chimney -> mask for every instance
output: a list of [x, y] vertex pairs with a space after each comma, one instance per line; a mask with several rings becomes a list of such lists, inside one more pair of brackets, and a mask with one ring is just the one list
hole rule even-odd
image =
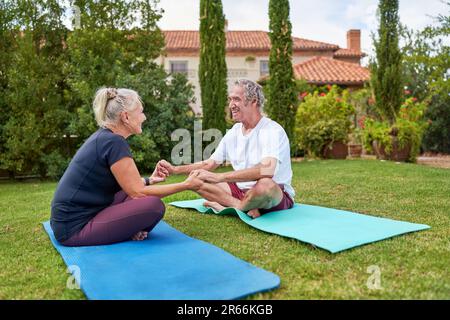
[[228, 32], [228, 21], [229, 20], [225, 19], [224, 27], [224, 31], [225, 33]]
[[354, 50], [358, 52], [361, 52], [361, 31], [358, 29], [352, 29], [347, 32], [347, 49]]

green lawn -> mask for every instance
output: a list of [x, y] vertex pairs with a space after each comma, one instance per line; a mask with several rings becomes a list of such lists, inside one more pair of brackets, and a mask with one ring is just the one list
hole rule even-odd
[[[211, 243], [242, 259], [279, 275], [281, 279], [281, 287], [274, 291], [249, 297], [255, 299], [450, 299], [450, 170], [433, 168], [410, 164], [400, 164], [370, 160], [329, 161], [310, 161], [293, 164], [294, 176], [294, 187], [297, 192], [296, 202], [349, 210], [389, 218], [430, 225], [432, 229], [401, 236], [349, 250], [334, 255], [298, 241], [268, 234], [252, 228], [235, 217], [227, 216], [201, 215], [193, 211], [167, 207], [165, 221], [188, 235]], [[25, 182], [0, 182], [0, 299], [85, 299], [81, 290], [66, 289], [66, 283], [69, 275], [61, 257], [52, 246], [41, 225], [49, 216], [50, 204], [56, 183], [52, 182], [29, 181]], [[367, 272], [368, 267], [376, 265], [381, 269], [381, 290], [368, 289], [367, 282], [371, 274]], [[165, 202], [184, 199], [197, 198], [194, 193], [186, 192], [166, 198]], [[183, 179], [178, 177], [169, 179], [174, 181]]]

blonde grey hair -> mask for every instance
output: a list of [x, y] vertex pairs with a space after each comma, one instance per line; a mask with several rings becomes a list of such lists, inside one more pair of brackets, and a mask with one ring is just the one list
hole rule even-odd
[[110, 124], [116, 124], [119, 120], [120, 113], [124, 111], [133, 111], [142, 101], [140, 97], [136, 91], [130, 89], [120, 88], [108, 88], [104, 87], [99, 89], [96, 93], [93, 103], [93, 108], [97, 124], [103, 128]]
[[240, 79], [235, 82], [236, 87], [237, 86], [241, 86], [244, 90], [244, 97], [247, 102], [249, 102], [253, 100], [256, 100], [257, 104], [261, 111], [263, 111], [265, 100], [264, 93], [263, 95], [262, 87], [258, 84], [257, 83], [247, 79]]

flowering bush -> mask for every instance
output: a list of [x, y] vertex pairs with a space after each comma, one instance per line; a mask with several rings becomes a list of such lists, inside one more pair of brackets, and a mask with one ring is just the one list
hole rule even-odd
[[402, 105], [397, 116], [395, 123], [391, 125], [386, 121], [380, 121], [373, 118], [366, 118], [362, 126], [363, 134], [363, 139], [366, 150], [373, 151], [373, 142], [376, 141], [385, 151], [389, 156], [393, 150], [392, 137], [396, 137], [400, 148], [410, 147], [409, 161], [414, 162], [418, 154], [422, 140], [423, 134], [429, 123], [424, 118], [424, 114], [427, 106], [427, 102], [419, 102], [415, 97], [409, 97]]
[[349, 93], [345, 89], [341, 94], [338, 87], [334, 86], [326, 93], [316, 91], [312, 94], [305, 95], [302, 102], [299, 106], [296, 117], [296, 143], [299, 149], [303, 150], [312, 156], [321, 156], [324, 148], [334, 142], [347, 142], [348, 136], [351, 130], [352, 123], [351, 118], [354, 114], [355, 110], [348, 102]]
[[370, 87], [365, 87], [365, 88], [354, 91], [350, 93], [348, 102], [354, 106], [355, 110], [355, 115], [354, 119], [353, 124], [355, 128], [361, 128], [364, 124], [365, 119], [367, 116], [372, 117], [376, 117], [377, 115], [375, 108], [375, 101], [372, 95], [372, 91]]

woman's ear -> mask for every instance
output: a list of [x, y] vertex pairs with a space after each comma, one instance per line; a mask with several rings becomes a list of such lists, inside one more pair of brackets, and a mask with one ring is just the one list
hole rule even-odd
[[120, 117], [123, 123], [125, 123], [125, 124], [129, 122], [128, 117], [128, 113], [126, 111], [122, 111], [120, 114]]

